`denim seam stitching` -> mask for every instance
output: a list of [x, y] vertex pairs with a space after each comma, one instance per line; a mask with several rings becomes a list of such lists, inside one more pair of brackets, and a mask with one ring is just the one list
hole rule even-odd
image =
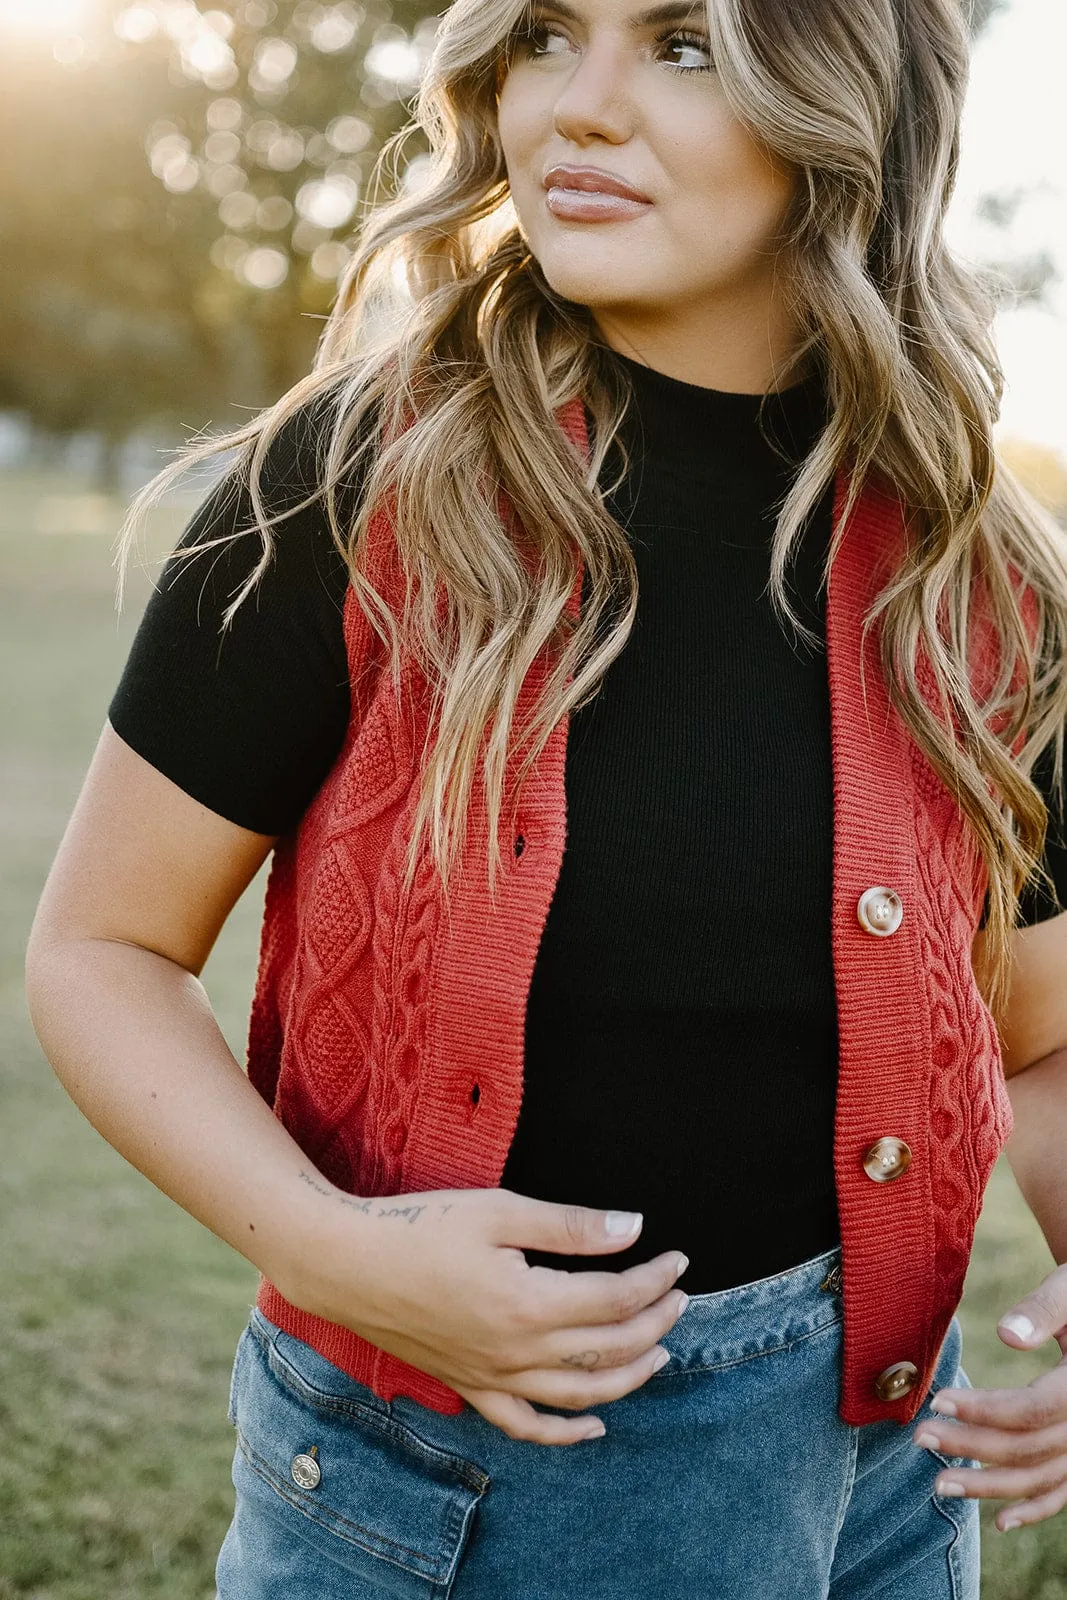
[[[865, 1548], [861, 1556], [850, 1566], [840, 1571], [833, 1571], [832, 1578], [835, 1585], [848, 1578], [859, 1568], [867, 1564], [883, 1550], [894, 1543], [899, 1537], [901, 1530], [917, 1517], [923, 1513], [925, 1502], [917, 1501], [913, 1509], [909, 1511], [903, 1522], [881, 1535], [876, 1542]], [[937, 1496], [930, 1495], [931, 1502], [937, 1505]], [[953, 1518], [947, 1518], [952, 1524]]]
[[[942, 1497], [931, 1489], [929, 1500], [955, 1530], [956, 1536], [945, 1550], [949, 1556], [962, 1532], [962, 1520], [951, 1514], [960, 1497]], [[899, 1532], [899, 1528], [888, 1533], [873, 1546], [864, 1551], [862, 1562], [869, 1561], [872, 1555], [894, 1540]], [[852, 1567], [833, 1574], [835, 1583], [848, 1577], [860, 1563], [854, 1563]], [[923, 1447], [925, 1454], [935, 1456], [946, 1465], [950, 1464], [940, 1452]], [[954, 1569], [950, 1558], [950, 1566], [953, 1576], [952, 1600], [959, 1600], [955, 1579]], [[911, 1516], [920, 1514], [918, 1506]]]
[[[981, 1463], [973, 1458], [968, 1458], [962, 1455], [954, 1457], [943, 1452], [926, 1446], [929, 1454], [935, 1456], [949, 1472], [954, 1469], [962, 1470], [980, 1468]], [[949, 1496], [950, 1499], [959, 1497]]]
[[[946, 1549], [946, 1559], [951, 1587], [952, 1600], [963, 1600], [960, 1587], [961, 1581], [957, 1548], [963, 1536], [964, 1528], [964, 1514], [953, 1515], [954, 1501], [959, 1497], [943, 1497], [932, 1491], [930, 1499], [934, 1507], [948, 1522], [953, 1530], [953, 1537]], [[942, 1458], [938, 1452], [930, 1452]]]
[[753, 1360], [784, 1351], [842, 1322], [842, 1315], [837, 1315], [785, 1342], [729, 1360], [711, 1362], [677, 1367], [672, 1370], [669, 1364], [660, 1372], [653, 1374], [647, 1382], [661, 1383], [670, 1378], [678, 1378], [689, 1374], [706, 1371], [727, 1370]]
[[858, 1457], [859, 1429], [855, 1427], [850, 1427], [848, 1460], [836, 1516], [830, 1555], [831, 1569], [835, 1557], [840, 1536], [843, 1528], [855, 1483], [856, 1468]]

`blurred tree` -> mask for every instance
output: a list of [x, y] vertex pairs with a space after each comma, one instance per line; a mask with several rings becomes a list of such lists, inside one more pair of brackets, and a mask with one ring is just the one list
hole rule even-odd
[[199, 10], [192, 0], [108, 2], [89, 33], [56, 37], [40, 33], [11, 40], [2, 113], [7, 155], [0, 181], [0, 242], [6, 271], [0, 298], [0, 405], [24, 410], [48, 439], [91, 428], [100, 433], [102, 486], [115, 488], [118, 447], [131, 432], [151, 421], [182, 427], [207, 416], [227, 429], [268, 403], [308, 369], [336, 284], [375, 156], [386, 138], [403, 124], [435, 23], [424, 5], [405, 0], [319, 4], [306, 0], [244, 0], [230, 10]]
[[[428, 0], [237, 0], [208, 9], [188, 0], [97, 0], [94, 25], [78, 34], [29, 33], [6, 40], [3, 118], [7, 157], [0, 178], [0, 240], [5, 268], [0, 301], [0, 405], [22, 409], [53, 439], [92, 428], [100, 435], [102, 485], [115, 487], [118, 450], [126, 436], [151, 422], [172, 428], [229, 427], [263, 407], [307, 371], [363, 206], [373, 162], [385, 139], [402, 125], [437, 23]], [[1024, 296], [1040, 294], [1053, 267], [1044, 259], [1013, 261], [995, 263]], [[972, 26], [980, 29], [1006, 0], [972, 0]], [[993, 196], [989, 214], [1010, 221], [1013, 196]], [[409, 161], [423, 149], [417, 134], [404, 149]]]
[[223, 350], [190, 308], [193, 287], [203, 274], [203, 243], [146, 167], [142, 133], [162, 84], [149, 72], [135, 75], [107, 56], [79, 70], [47, 59], [24, 43], [5, 93], [6, 151], [2, 177], [4, 276], [0, 305], [0, 403], [27, 411], [47, 439], [93, 428], [102, 438], [101, 473], [104, 487], [113, 482], [117, 445], [147, 417], [197, 409], [224, 375]]

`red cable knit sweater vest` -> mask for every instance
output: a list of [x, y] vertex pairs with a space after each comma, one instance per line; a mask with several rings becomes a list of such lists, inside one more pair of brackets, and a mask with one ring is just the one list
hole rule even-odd
[[[557, 724], [519, 799], [514, 843], [493, 906], [486, 883], [487, 822], [477, 780], [450, 920], [425, 851], [410, 894], [400, 891], [428, 707], [419, 678], [406, 664], [398, 703], [376, 639], [350, 589], [343, 622], [351, 669], [352, 716], [341, 754], [297, 828], [277, 841], [269, 879], [248, 1047], [248, 1077], [312, 1161], [337, 1187], [362, 1196], [498, 1185], [521, 1106], [526, 995], [564, 849], [566, 717]], [[844, 1352], [838, 1413], [847, 1424], [912, 1420], [929, 1389], [940, 1346], [959, 1301], [985, 1185], [1012, 1124], [995, 1025], [974, 980], [970, 953], [984, 898], [985, 874], [956, 805], [889, 704], [871, 631], [861, 684], [861, 620], [900, 552], [904, 524], [898, 500], [868, 485], [851, 514], [829, 581], [826, 623], [835, 807], [832, 948], [839, 1019], [839, 1067], [834, 1158], [842, 1235]], [[387, 1400], [401, 1392], [441, 1412], [458, 1412], [465, 1403], [452, 1388], [344, 1328], [296, 1308], [264, 1277], [256, 1301], [263, 1314]], [[388, 512], [378, 507], [368, 530], [365, 570], [383, 593], [395, 595], [399, 568]], [[588, 447], [583, 405], [575, 399], [557, 414], [564, 433], [584, 460]], [[890, 888], [903, 914], [879, 926], [871, 888]], [[979, 689], [992, 670], [987, 635], [977, 630], [974, 681]], [[542, 657], [524, 683], [520, 718], [541, 690], [547, 663]], [[848, 476], [836, 482], [835, 527], [841, 522]], [[583, 575], [579, 569], [567, 609], [577, 615]]]

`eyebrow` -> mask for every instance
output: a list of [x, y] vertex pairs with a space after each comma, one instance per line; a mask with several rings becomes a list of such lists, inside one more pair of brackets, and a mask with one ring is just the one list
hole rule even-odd
[[[688, 21], [698, 12], [703, 14], [705, 9], [702, 0], [667, 0], [667, 2], [638, 12], [629, 19], [629, 25], [632, 31], [663, 24], [670, 24]], [[570, 21], [579, 22], [583, 18], [564, 0], [532, 0], [531, 11], [551, 11]]]

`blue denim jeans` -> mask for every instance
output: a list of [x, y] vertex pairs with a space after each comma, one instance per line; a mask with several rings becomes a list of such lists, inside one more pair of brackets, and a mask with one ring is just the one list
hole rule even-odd
[[779, 1274], [719, 1292], [696, 1295], [663, 1342], [673, 1358], [635, 1392], [594, 1408], [608, 1428], [604, 1438], [561, 1446], [513, 1440], [468, 1404], [459, 1415], [442, 1415], [402, 1395], [387, 1403], [253, 1309], [237, 1348], [228, 1413], [238, 1432], [233, 1467], [235, 1513], [216, 1562], [218, 1600], [726, 1600], [979, 1600], [979, 1502], [935, 1495], [934, 1479], [947, 1464], [977, 1465], [912, 1444], [937, 1389], [970, 1383], [959, 1364], [962, 1331], [954, 1317], [940, 1352], [934, 1383], [915, 1422], [848, 1426], [837, 1414], [844, 1306], [834, 1285], [821, 1286], [840, 1256], [839, 1247]]

